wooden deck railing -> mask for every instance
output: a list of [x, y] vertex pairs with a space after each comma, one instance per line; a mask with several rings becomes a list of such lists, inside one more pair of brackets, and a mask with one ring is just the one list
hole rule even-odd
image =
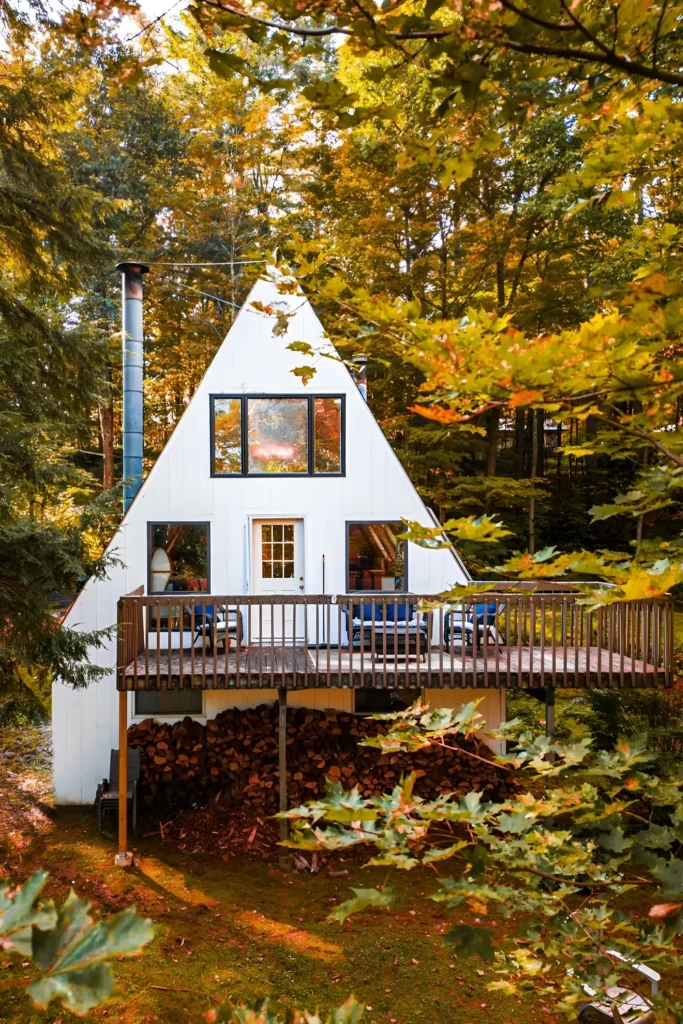
[[462, 602], [437, 605], [435, 597], [401, 593], [336, 595], [262, 596], [193, 594], [127, 595], [119, 600], [117, 687], [121, 690], [196, 687], [206, 688], [409, 687], [473, 686], [490, 687], [625, 687], [670, 684], [673, 672], [673, 609], [669, 597], [619, 603], [588, 611], [570, 584], [492, 583], [487, 591]]

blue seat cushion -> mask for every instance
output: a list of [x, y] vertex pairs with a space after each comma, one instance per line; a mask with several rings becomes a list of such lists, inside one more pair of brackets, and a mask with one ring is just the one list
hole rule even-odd
[[[374, 606], [374, 622], [405, 622], [406, 619], [411, 620], [415, 618], [415, 604], [405, 602], [392, 602], [385, 605], [377, 602]], [[373, 621], [373, 605], [370, 601], [362, 605], [358, 604], [353, 605], [352, 613], [353, 619], [369, 622]]]

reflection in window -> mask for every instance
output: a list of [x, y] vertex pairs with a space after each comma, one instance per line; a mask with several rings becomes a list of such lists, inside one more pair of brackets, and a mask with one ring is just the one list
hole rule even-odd
[[242, 403], [240, 398], [213, 398], [214, 459], [213, 472], [223, 474], [241, 473], [242, 467], [242, 458], [241, 419]]
[[263, 524], [262, 529], [262, 578], [269, 579], [294, 578], [295, 573], [294, 564], [294, 524]]
[[267, 474], [340, 475], [344, 474], [344, 396], [279, 397], [238, 395], [213, 395], [211, 401], [213, 445], [211, 455], [211, 468], [213, 476], [231, 476]]
[[149, 593], [208, 591], [208, 559], [207, 550], [208, 524], [204, 523], [195, 524], [149, 524]]
[[348, 524], [348, 591], [402, 591], [406, 590], [405, 567], [405, 542], [397, 540], [397, 536], [404, 530], [403, 524], [399, 522], [371, 523]]
[[249, 398], [248, 403], [248, 473], [308, 473], [308, 398]]
[[135, 691], [135, 712], [136, 716], [191, 715], [202, 715], [203, 711], [202, 689], [164, 689], [160, 690]]
[[342, 435], [341, 420], [341, 398], [318, 397], [314, 399], [314, 473], [341, 473], [341, 439]]

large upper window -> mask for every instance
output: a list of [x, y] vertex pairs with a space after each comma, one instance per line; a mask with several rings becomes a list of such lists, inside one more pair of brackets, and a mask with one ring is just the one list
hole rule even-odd
[[405, 528], [401, 522], [360, 522], [347, 524], [347, 557], [348, 591], [406, 591], [405, 542], [397, 539]]
[[341, 475], [344, 471], [344, 450], [343, 431], [344, 401], [342, 396], [211, 396], [212, 453], [212, 476], [243, 475]]
[[149, 573], [148, 590], [150, 594], [171, 592], [188, 593], [209, 590], [208, 553], [208, 539], [209, 525], [205, 523], [150, 523], [148, 527], [149, 535]]

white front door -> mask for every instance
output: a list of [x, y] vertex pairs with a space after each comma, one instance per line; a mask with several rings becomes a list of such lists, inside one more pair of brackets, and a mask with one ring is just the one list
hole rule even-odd
[[[305, 591], [304, 568], [304, 532], [302, 519], [258, 519], [252, 521], [253, 593], [257, 595], [302, 595]], [[293, 616], [293, 606], [271, 605], [265, 603], [260, 614], [252, 607], [252, 641], [266, 643], [278, 640], [296, 638], [296, 644], [303, 643], [303, 615]]]

